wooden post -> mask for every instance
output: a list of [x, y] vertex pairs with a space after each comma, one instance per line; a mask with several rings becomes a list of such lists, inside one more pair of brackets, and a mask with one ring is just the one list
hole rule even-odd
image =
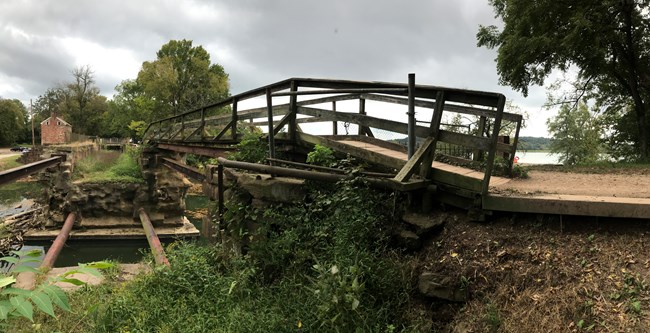
[[201, 141], [203, 141], [205, 130], [205, 108], [201, 108], [200, 114], [201, 118], [200, 133]]
[[224, 212], [224, 196], [223, 173], [223, 166], [221, 163], [217, 165], [217, 180], [218, 198], [217, 196], [218, 204], [218, 215], [219, 221], [221, 224], [223, 216]]
[[408, 76], [408, 109], [407, 113], [408, 117], [408, 143], [407, 147], [408, 151], [408, 158], [411, 158], [415, 152], [416, 141], [415, 128], [416, 127], [415, 120], [415, 74], [411, 72]]
[[[297, 100], [297, 96], [298, 95], [294, 94], [290, 96], [289, 109], [289, 114], [290, 112], [288, 123], [288, 128], [289, 138], [291, 142], [295, 144], [297, 136], [296, 135], [296, 130]], [[298, 90], [298, 86], [295, 80], [291, 82], [290, 87], [290, 91], [294, 92]]]
[[180, 131], [181, 137], [181, 141], [185, 140], [184, 139], [184, 135], [185, 121], [185, 116], [183, 113], [181, 116], [181, 127]]
[[[333, 135], [338, 135], [338, 124], [336, 120], [335, 119], [332, 123], [333, 127]], [[336, 101], [332, 101], [332, 109], [335, 113], [337, 111], [336, 106]]]
[[76, 213], [69, 213], [67, 217], [61, 230], [52, 244], [44, 258], [40, 266], [42, 269], [48, 270], [52, 268], [65, 243], [68, 238], [75, 221], [76, 217]]
[[271, 89], [267, 87], [266, 92], [267, 107], [268, 121], [268, 131], [269, 131], [268, 135], [269, 153], [269, 157], [275, 158], [274, 134], [273, 121], [273, 111], [272, 102]]
[[513, 165], [514, 159], [516, 155], [516, 151], [518, 143], [518, 139], [521, 127], [521, 121], [522, 123], [521, 117], [517, 122], [515, 134], [512, 144], [512, 149], [509, 158], [508, 164], [510, 177], [513, 177]]
[[237, 98], [233, 98], [232, 112], [231, 119], [232, 122], [231, 127], [231, 134], [232, 140], [237, 140], [237, 124], [238, 120], [237, 109], [238, 100]]
[[499, 97], [497, 108], [497, 111], [493, 126], [493, 132], [492, 137], [490, 137], [489, 151], [488, 154], [484, 179], [482, 185], [482, 189], [481, 193], [484, 198], [489, 190], [489, 185], [491, 174], [493, 167], [496, 154], [496, 150], [499, 132], [500, 130], [504, 107], [505, 105], [505, 98], [503, 95]]
[[[359, 98], [359, 114], [362, 115], [366, 115], [365, 106], [365, 99], [363, 98]], [[358, 135], [366, 135], [366, 133], [365, 126], [363, 126], [359, 124], [358, 127]]]
[[424, 179], [430, 179], [432, 171], [432, 163], [434, 159], [440, 128], [442, 116], [444, 112], [444, 106], [446, 97], [443, 91], [439, 91], [436, 95], [436, 102], [430, 126], [431, 131], [431, 135], [434, 141], [431, 148], [430, 152], [424, 157], [422, 163], [420, 167], [420, 176]]

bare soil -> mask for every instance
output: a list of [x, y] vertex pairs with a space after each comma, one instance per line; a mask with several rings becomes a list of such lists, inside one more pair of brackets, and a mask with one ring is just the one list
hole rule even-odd
[[650, 332], [650, 288], [647, 280], [650, 275], [650, 226], [646, 220], [628, 220], [548, 216], [524, 215], [504, 215], [495, 217], [488, 223], [472, 223], [459, 212], [459, 218], [447, 224], [440, 234], [432, 238], [418, 256], [422, 270], [453, 277], [467, 287], [470, 297], [467, 303], [455, 303], [426, 300], [412, 306], [414, 315], [428, 315], [431, 320], [431, 331], [452, 332]]
[[513, 179], [508, 182], [492, 187], [496, 191], [510, 191], [525, 194], [540, 194], [544, 193], [582, 195], [608, 196], [636, 198], [650, 198], [650, 173], [646, 170], [630, 169], [616, 170], [609, 173], [582, 173], [553, 171], [531, 170], [527, 179]]

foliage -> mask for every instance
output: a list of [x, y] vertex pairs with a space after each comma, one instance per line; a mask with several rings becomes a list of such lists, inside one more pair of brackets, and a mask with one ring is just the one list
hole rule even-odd
[[140, 121], [132, 120], [127, 127], [132, 132], [130, 136], [133, 137], [137, 138], [138, 140], [142, 140], [143, 138], [144, 133], [146, 129], [147, 125], [144, 121]]
[[311, 152], [308, 153], [306, 162], [312, 164], [321, 166], [330, 167], [336, 162], [333, 151], [330, 148], [316, 144]]
[[518, 150], [527, 150], [531, 151], [538, 150], [549, 150], [550, 140], [551, 139], [543, 137], [519, 137], [518, 146]]
[[[149, 274], [139, 276], [130, 283], [117, 285], [112, 289], [90, 289], [75, 297], [81, 304], [97, 308], [93, 315], [67, 314], [60, 321], [71, 324], [56, 326], [46, 317], [43, 328], [73, 331], [74, 323], [82, 322], [85, 331], [102, 332], [201, 332], [212, 331], [235, 332], [378, 332], [408, 331], [408, 322], [402, 321], [411, 282], [406, 268], [388, 248], [389, 223], [391, 207], [385, 206], [390, 196], [369, 190], [362, 182], [355, 180], [340, 183], [337, 191], [313, 190], [305, 202], [289, 205], [279, 205], [260, 212], [245, 202], [227, 201], [230, 217], [255, 221], [259, 227], [256, 232], [240, 235], [244, 239], [256, 238], [257, 242], [249, 244], [247, 254], [235, 255], [229, 248], [219, 245], [203, 246], [193, 243], [174, 243], [165, 249], [172, 267], [155, 269]], [[86, 302], [90, 296], [98, 301], [90, 305]], [[228, 220], [231, 225], [244, 221]], [[243, 214], [233, 214], [233, 209]]]
[[74, 177], [78, 179], [83, 179], [84, 182], [102, 182], [139, 183], [144, 182], [140, 168], [137, 162], [137, 150], [124, 153], [100, 151], [81, 160], [77, 161], [75, 171]]
[[565, 104], [560, 109], [557, 115], [553, 118], [547, 121], [549, 133], [553, 136], [550, 146], [551, 152], [560, 155], [560, 162], [571, 165], [583, 163], [588, 163], [597, 161], [602, 150], [600, 140], [601, 130], [596, 118], [590, 114], [587, 105], [580, 102], [576, 108], [571, 107]]
[[228, 158], [233, 160], [242, 161], [253, 163], [263, 163], [268, 155], [268, 145], [262, 138], [263, 134], [259, 132], [248, 130], [244, 130], [243, 136], [239, 143], [237, 144], [235, 152], [229, 154]]
[[25, 106], [18, 100], [0, 99], [0, 146], [10, 145], [20, 141], [24, 141], [27, 137], [27, 124], [28, 120], [27, 113]]
[[66, 293], [55, 283], [68, 283], [79, 286], [85, 283], [71, 276], [75, 274], [88, 274], [96, 276], [102, 276], [98, 269], [112, 268], [112, 264], [101, 262], [86, 264], [80, 264], [79, 268], [65, 272], [65, 273], [37, 284], [32, 291], [15, 287], [16, 280], [18, 274], [27, 272], [40, 275], [40, 270], [30, 266], [40, 262], [39, 258], [41, 254], [41, 250], [32, 250], [30, 251], [12, 251], [13, 256], [2, 257], [0, 260], [14, 265], [12, 272], [0, 274], [0, 326], [7, 326], [7, 321], [13, 318], [22, 317], [34, 322], [34, 305], [37, 310], [56, 318], [54, 305], [65, 311], [71, 311]]
[[643, 160], [650, 158], [650, 123], [647, 112], [650, 101], [650, 82], [647, 77], [650, 67], [650, 19], [647, 9], [650, 5], [650, 0], [617, 0], [566, 2], [549, 0], [537, 0], [533, 2], [524, 0], [490, 0], [497, 18], [503, 19], [503, 29], [493, 26], [481, 26], [477, 35], [478, 45], [490, 48], [498, 48], [497, 67], [501, 82], [527, 95], [529, 85], [542, 85], [545, 79], [555, 69], [565, 72], [577, 69], [579, 74], [573, 83], [574, 93], [570, 99], [575, 103], [583, 96], [596, 98], [604, 108], [618, 110], [631, 105], [629, 111], [635, 121], [635, 128], [626, 128], [635, 138], [637, 155]]
[[154, 111], [156, 119], [178, 114], [226, 98], [229, 94], [228, 76], [221, 65], [211, 63], [210, 54], [201, 46], [193, 46], [191, 40], [171, 40], [158, 51], [156, 60], [144, 62], [136, 80], [143, 90], [145, 96], [155, 103]]

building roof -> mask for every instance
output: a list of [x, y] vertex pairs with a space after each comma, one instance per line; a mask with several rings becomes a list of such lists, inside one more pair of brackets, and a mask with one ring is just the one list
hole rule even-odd
[[[56, 120], [60, 122], [61, 122], [62, 125], [67, 126], [71, 126], [70, 124], [65, 121], [61, 118], [60, 117], [56, 117]], [[42, 125], [47, 121], [51, 119], [53, 117], [51, 116], [47, 118], [40, 123]]]

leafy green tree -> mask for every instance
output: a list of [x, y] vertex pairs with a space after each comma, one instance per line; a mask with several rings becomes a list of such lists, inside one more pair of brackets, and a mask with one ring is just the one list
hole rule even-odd
[[497, 68], [501, 82], [527, 95], [530, 84], [543, 85], [545, 79], [554, 69], [566, 72], [573, 68], [579, 71], [574, 83], [577, 88], [574, 103], [584, 96], [596, 98], [604, 107], [620, 109], [627, 105], [631, 105], [630, 111], [635, 121], [635, 128], [626, 128], [634, 139], [637, 156], [642, 160], [650, 160], [650, 124], [647, 113], [650, 100], [650, 14], [650, 0], [557, 1], [553, 0], [488, 0], [498, 17], [504, 22], [503, 28], [492, 26], [481, 26], [477, 35], [478, 45], [498, 49]]
[[154, 117], [159, 118], [177, 114], [226, 98], [229, 94], [229, 87], [228, 76], [221, 65], [211, 63], [210, 54], [201, 46], [192, 46], [192, 40], [171, 40], [158, 51], [156, 61], [144, 62], [136, 80], [142, 88], [145, 95], [155, 102]]
[[27, 131], [26, 122], [27, 124], [27, 112], [25, 106], [18, 100], [0, 99], [0, 145], [8, 145], [13, 144], [19, 141], [25, 140]]
[[590, 113], [586, 104], [581, 102], [575, 108], [565, 103], [560, 109], [556, 117], [552, 118], [547, 121], [548, 131], [553, 137], [550, 144], [550, 149], [552, 153], [560, 154], [560, 161], [565, 164], [572, 165], [597, 161], [601, 152], [602, 152], [600, 139], [602, 131], [598, 123], [597, 118]]

